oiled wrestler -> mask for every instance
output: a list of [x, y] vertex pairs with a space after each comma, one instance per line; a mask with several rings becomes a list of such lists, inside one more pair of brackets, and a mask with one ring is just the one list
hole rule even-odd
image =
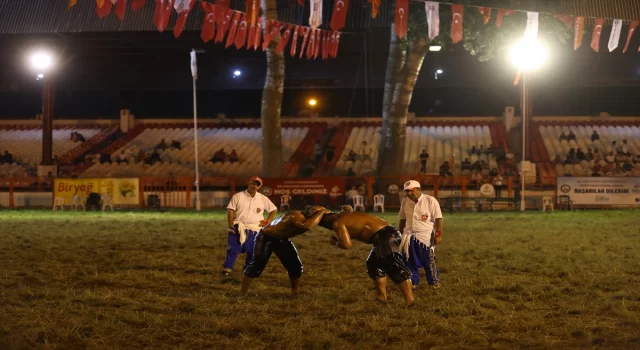
[[401, 251], [401, 233], [386, 221], [376, 216], [359, 212], [353, 212], [352, 206], [343, 206], [341, 213], [323, 214], [319, 226], [334, 231], [338, 236], [331, 236], [330, 243], [343, 249], [350, 249], [352, 245], [351, 239], [373, 244], [372, 248], [366, 262], [368, 274], [375, 282], [379, 300], [387, 302], [386, 284], [386, 276], [399, 286], [407, 305], [413, 305], [414, 299], [411, 284], [411, 272], [407, 266]]
[[304, 233], [316, 227], [324, 214], [332, 212], [321, 206], [313, 206], [304, 212], [296, 211], [292, 211], [277, 218], [262, 229], [256, 236], [253, 254], [253, 258], [245, 270], [241, 288], [241, 294], [246, 294], [253, 279], [259, 277], [262, 273], [272, 253], [275, 253], [287, 271], [291, 282], [291, 296], [298, 295], [300, 279], [303, 271], [303, 266], [299, 258], [297, 250], [290, 238]]

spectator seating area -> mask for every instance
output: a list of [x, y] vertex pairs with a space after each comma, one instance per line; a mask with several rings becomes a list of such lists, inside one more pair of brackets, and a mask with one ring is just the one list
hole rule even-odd
[[[539, 125], [538, 128], [550, 161], [556, 176], [640, 176], [640, 166], [638, 161], [640, 156], [640, 126], [631, 124], [627, 125], [600, 125], [581, 123], [546, 123], [546, 125]], [[595, 132], [597, 136], [592, 138]]]
[[[189, 175], [194, 174], [194, 155], [193, 128], [181, 127], [173, 128], [146, 128], [139, 135], [111, 154], [111, 162], [97, 163], [82, 173], [80, 177], [110, 176], [121, 177], [165, 175], [172, 172], [174, 176]], [[261, 173], [262, 167], [261, 129], [257, 127], [201, 127], [199, 131], [199, 167], [201, 176], [237, 176]], [[308, 132], [309, 126], [301, 126], [286, 127], [282, 129], [283, 156], [286, 162], [296, 150]], [[231, 163], [228, 159], [224, 161], [214, 163], [210, 161], [216, 151], [223, 149], [227, 154], [235, 150], [239, 158], [238, 162]], [[145, 161], [154, 152], [158, 152], [159, 160], [152, 162]], [[123, 151], [126, 156], [128, 162], [116, 162]], [[180, 142], [180, 148], [170, 147], [173, 141]], [[167, 146], [159, 147], [163, 139]], [[138, 157], [141, 152], [144, 156]]]

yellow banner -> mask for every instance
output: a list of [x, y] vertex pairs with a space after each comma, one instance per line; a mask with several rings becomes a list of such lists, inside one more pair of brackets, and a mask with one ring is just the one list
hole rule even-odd
[[80, 198], [86, 198], [90, 193], [94, 192], [103, 195], [109, 195], [114, 205], [137, 205], [140, 203], [139, 194], [139, 182], [138, 178], [89, 178], [85, 179], [55, 179], [54, 186], [54, 197], [61, 197], [65, 199], [65, 203], [71, 204], [74, 196], [77, 193]]

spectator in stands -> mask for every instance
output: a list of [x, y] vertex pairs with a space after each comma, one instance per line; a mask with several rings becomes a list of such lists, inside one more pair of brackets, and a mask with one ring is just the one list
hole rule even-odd
[[591, 136], [591, 140], [592, 142], [600, 139], [600, 137], [598, 133], [594, 130]]
[[472, 146], [469, 152], [469, 155], [477, 154], [477, 151], [475, 146]]
[[568, 135], [567, 137], [567, 141], [576, 140], [576, 135], [572, 132], [574, 131], [570, 130]]
[[508, 149], [505, 155], [505, 158], [508, 163], [512, 162], [514, 160], [515, 156], [511, 149]]
[[347, 156], [347, 159], [345, 160], [355, 162], [356, 160], [356, 154], [353, 149], [351, 150], [350, 150]]
[[14, 162], [13, 155], [7, 150], [5, 150], [4, 156], [0, 157], [0, 163], [4, 163], [11, 164]]
[[306, 160], [302, 167], [302, 170], [301, 175], [304, 177], [312, 177], [315, 170], [315, 165], [313, 160], [309, 159], [307, 160]]
[[593, 159], [593, 153], [591, 148], [588, 148], [587, 152], [585, 154], [585, 160], [588, 161], [592, 161]]
[[224, 150], [224, 148], [219, 149], [221, 150], [216, 151], [210, 160], [212, 163], [216, 163], [219, 162], [224, 163], [225, 159], [226, 159], [227, 155]]
[[107, 152], [105, 152], [101, 154], [100, 159], [100, 163], [102, 164], [107, 163], [111, 164], [112, 162], [111, 158], [111, 154]]
[[444, 177], [445, 176], [449, 176], [453, 175], [450, 171], [450, 166], [448, 162], [449, 161], [444, 161], [442, 165], [440, 167], [439, 172], [440, 176]]
[[640, 152], [638, 155], [637, 153], [633, 159], [634, 164], [636, 164], [640, 163]]
[[82, 135], [84, 134], [82, 134], [78, 132], [77, 134], [76, 132], [76, 137], [77, 137], [76, 141], [80, 142], [84, 142], [86, 141], [84, 136]]
[[60, 165], [60, 163], [59, 158], [57, 154], [54, 154], [52, 159], [52, 163], [55, 165]]
[[576, 153], [576, 157], [578, 161], [586, 160], [585, 153], [580, 149], [582, 148], [578, 148]]
[[465, 158], [461, 163], [461, 168], [464, 172], [464, 170], [468, 170], [470, 171], [472, 170], [472, 166], [468, 158]]
[[568, 140], [568, 139], [567, 135], [563, 132], [562, 132], [559, 138], [559, 141]]
[[327, 149], [326, 158], [327, 162], [331, 162], [334, 160], [335, 152], [335, 146], [333, 145], [329, 145]]
[[575, 164], [579, 163], [578, 159], [577, 158], [576, 153], [574, 148], [571, 148], [567, 156], [567, 158], [564, 164], [566, 165], [569, 164]]
[[235, 149], [232, 149], [228, 156], [229, 162], [233, 164], [233, 163], [238, 162], [239, 162], [239, 158], [237, 153]]
[[354, 177], [352, 176], [356, 176], [356, 175], [353, 170], [352, 168], [348, 168], [347, 176]]
[[168, 146], [164, 138], [162, 138], [160, 143], [154, 148], [157, 150], [164, 150], [168, 148]]
[[429, 156], [429, 155], [426, 150], [427, 149], [423, 149], [419, 156], [419, 158], [421, 166], [420, 173], [422, 174], [426, 174], [427, 172], [427, 163]]
[[622, 166], [622, 168], [625, 172], [629, 172], [633, 171], [634, 167], [630, 162], [626, 161], [625, 161]]
[[181, 150], [181, 145], [180, 141], [174, 140], [172, 140], [171, 145], [171, 149], [176, 149]]
[[145, 161], [148, 165], [152, 165], [156, 163], [157, 162], [162, 162], [162, 160], [159, 154], [157, 149], [156, 148], [153, 152]]
[[373, 159], [371, 158], [372, 150], [371, 148], [366, 141], [363, 141], [359, 152], [362, 160], [364, 161], [366, 160], [370, 161]]
[[141, 163], [145, 161], [146, 155], [146, 154], [141, 148], [138, 152], [138, 153], [135, 158], [135, 162], [137, 163]]
[[128, 164], [128, 157], [125, 152], [126, 151], [120, 151], [122, 152], [118, 155], [116, 160], [117, 164], [126, 163]]
[[607, 163], [611, 164], [615, 162], [615, 157], [613, 152], [609, 152], [609, 153], [606, 157], [605, 159]]
[[473, 170], [472, 173], [471, 178], [470, 185], [475, 185], [479, 186], [482, 182], [482, 177], [479, 171], [477, 170]]
[[501, 198], [501, 190], [503, 186], [503, 181], [504, 181], [501, 175], [500, 174], [496, 174], [493, 178], [492, 182], [494, 187], [495, 193], [495, 198]]
[[622, 152], [625, 154], [629, 153], [629, 148], [627, 142], [627, 141], [628, 140], [624, 139], [622, 144], [621, 147]]
[[314, 151], [316, 164], [318, 164], [322, 161], [324, 154], [324, 150], [323, 150], [319, 140], [314, 144]]
[[75, 142], [77, 137], [76, 134], [78, 134], [74, 131], [72, 131], [70, 135], [70, 140]]
[[490, 170], [489, 175], [490, 176], [494, 177], [499, 175], [499, 173], [497, 169], [497, 167], [496, 169], [495, 167]]
[[478, 155], [486, 153], [486, 152], [483, 145], [480, 145], [479, 149], [478, 147], [477, 153]]
[[556, 156], [554, 160], [554, 163], [557, 165], [562, 165], [564, 164], [564, 160], [563, 162], [561, 155], [560, 157], [560, 154], [556, 154]]
[[597, 163], [598, 162], [601, 160], [602, 160], [602, 156], [600, 152], [599, 152], [597, 148], [595, 148], [593, 152], [593, 161]]

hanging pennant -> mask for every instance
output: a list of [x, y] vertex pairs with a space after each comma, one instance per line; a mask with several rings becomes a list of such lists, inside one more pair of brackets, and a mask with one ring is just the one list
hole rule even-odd
[[604, 18], [597, 18], [595, 22], [594, 28], [592, 34], [591, 48], [596, 52], [599, 52], [600, 43], [600, 39], [605, 20]]
[[[234, 15], [235, 11], [231, 9], [226, 9], [220, 6], [214, 5], [213, 7], [216, 14], [216, 22], [217, 32], [216, 37], [214, 42], [219, 43], [224, 41], [224, 37], [229, 29], [231, 25]], [[221, 16], [222, 20], [218, 21]]]
[[610, 33], [610, 38], [608, 44], [608, 48], [611, 53], [614, 50], [618, 47], [622, 28], [622, 20], [620, 19], [615, 19], [613, 22], [611, 34]]
[[463, 37], [463, 25], [464, 5], [452, 4], [452, 17], [451, 36], [453, 44], [460, 42]]
[[311, 59], [312, 58], [315, 51], [315, 46], [314, 48], [315, 42], [315, 29], [311, 29], [309, 37], [309, 40], [307, 48], [306, 55], [307, 59]]
[[322, 42], [321, 34], [322, 30], [316, 30], [315, 48], [314, 55], [314, 59], [317, 59], [318, 55], [319, 55]]
[[131, 9], [134, 12], [138, 11], [146, 5], [147, 0], [132, 0]]
[[292, 57], [296, 55], [298, 38], [299, 36], [300, 31], [301, 33], [302, 28], [298, 26], [294, 26], [293, 32], [292, 43], [290, 50], [290, 54]]
[[485, 25], [488, 24], [489, 20], [490, 20], [491, 16], [492, 9], [489, 7], [478, 7], [478, 8], [480, 12], [483, 16], [483, 22]]
[[428, 37], [431, 41], [439, 35], [439, 28], [440, 24], [439, 19], [439, 3], [430, 1], [426, 1], [425, 4], [425, 9], [426, 17], [428, 25]]
[[584, 31], [584, 17], [580, 16], [576, 17], [575, 16], [574, 31], [574, 51], [581, 47], [583, 39]]
[[247, 40], [247, 25], [248, 25], [247, 21], [248, 19], [245, 13], [242, 13], [239, 23], [237, 31], [234, 42], [237, 49], [241, 48], [246, 44]]
[[[196, 0], [177, 0], [174, 6], [178, 14], [178, 18], [174, 27], [174, 37], [177, 38], [181, 35], [187, 20], [189, 14], [193, 8], [195, 4]], [[211, 19], [214, 20], [214, 17], [212, 13]], [[213, 29], [214, 23], [212, 22], [211, 25]]]
[[96, 13], [98, 14], [99, 18], [103, 18], [111, 13], [112, 5], [113, 5], [111, 1], [109, 0], [96, 0]]
[[401, 39], [405, 37], [407, 33], [408, 28], [407, 23], [408, 25], [408, 10], [409, 0], [396, 0], [395, 12], [394, 27], [396, 35]]
[[310, 27], [314, 28], [314, 29], [318, 27], [322, 24], [322, 0], [310, 0], [310, 12], [309, 23]]
[[212, 4], [204, 2], [201, 2], [201, 6], [205, 12], [204, 20], [202, 26], [201, 35], [201, 39], [206, 43], [214, 38], [215, 32], [215, 6]]
[[125, 18], [124, 17], [126, 10], [126, 1], [128, 0], [117, 0], [117, 1], [115, 4], [116, 9], [115, 10], [117, 16], [121, 21]]
[[67, 10], [68, 10], [75, 6], [76, 4], [77, 6], [77, 0], [69, 0], [68, 6]]
[[276, 21], [272, 20], [271, 20], [266, 30], [265, 29], [265, 34], [264, 39], [262, 45], [262, 50], [265, 51], [271, 42], [280, 32], [280, 23]]
[[328, 32], [327, 31], [323, 31], [322, 36], [322, 59], [325, 60], [329, 57], [329, 50], [330, 36]]
[[338, 50], [339, 46], [340, 36], [341, 36], [341, 32], [337, 32], [336, 35], [336, 39], [335, 43], [333, 47], [333, 52], [331, 56], [334, 58], [337, 57]]
[[256, 24], [258, 15], [259, 15], [260, 7], [259, 0], [246, 0], [246, 14], [249, 25], [253, 26]]
[[171, 11], [173, 10], [173, 6], [174, 0], [156, 0], [156, 6], [154, 16], [154, 24], [158, 30], [158, 31], [163, 32], [168, 25], [170, 17]]
[[[219, 9], [219, 10], [214, 11], [217, 13], [216, 18], [216, 24], [218, 25], [220, 24], [224, 21], [225, 17], [228, 13], [229, 7], [230, 7], [229, 2], [229, 0], [217, 0], [215, 4], [215, 7]], [[230, 18], [227, 22], [227, 24], [231, 22]], [[232, 13], [230, 17], [231, 19], [233, 14]], [[220, 27], [218, 27], [218, 30], [220, 30]]]
[[276, 48], [276, 52], [277, 54], [281, 54], [284, 50], [288, 43], [290, 36], [292, 28], [292, 25], [283, 24], [283, 26], [286, 26], [286, 29], [282, 35], [278, 44]]
[[335, 31], [342, 29], [345, 26], [349, 4], [349, 0], [335, 0], [333, 10], [332, 19], [331, 17], [330, 27]]
[[628, 35], [627, 40], [625, 46], [623, 50], [623, 53], [626, 53], [628, 49], [631, 39], [636, 29], [640, 23], [640, 21], [633, 21], [630, 25], [628, 32]]
[[234, 12], [233, 17], [230, 23], [230, 26], [229, 31], [227, 36], [227, 40], [225, 46], [227, 48], [233, 44], [234, 44], [236, 33], [240, 19], [242, 13], [240, 12], [232, 11]]
[[308, 38], [311, 31], [311, 28], [307, 27], [304, 27], [303, 30], [304, 30], [303, 41], [300, 52], [299, 58], [302, 58], [304, 54], [306, 46], [308, 42]]
[[567, 28], [572, 28], [573, 26], [573, 16], [569, 15], [555, 14], [554, 16], [558, 19], [564, 23], [569, 27]]
[[368, 0], [368, 1], [371, 5], [371, 18], [376, 18], [379, 12], [379, 7], [381, 3], [381, 0]]
[[513, 10], [508, 10], [501, 8], [498, 11], [496, 19], [496, 27], [500, 29], [504, 16], [509, 16], [516, 12]]
[[256, 32], [254, 36], [253, 47], [254, 51], [258, 49], [260, 47], [262, 31], [262, 22], [260, 21], [259, 20], [256, 24]]
[[537, 12], [527, 12], [527, 23], [524, 35], [525, 39], [529, 39], [534, 40], [537, 38], [539, 23], [539, 13]]

